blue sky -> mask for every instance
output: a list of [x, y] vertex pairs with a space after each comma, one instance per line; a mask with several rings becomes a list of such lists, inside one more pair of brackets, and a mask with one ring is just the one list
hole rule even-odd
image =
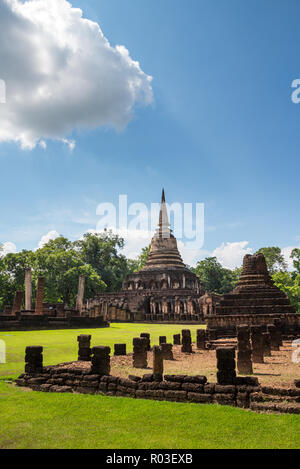
[[[17, 250], [36, 248], [42, 237], [53, 231], [74, 239], [89, 229], [94, 229], [97, 221], [96, 207], [99, 202], [117, 202], [119, 194], [128, 194], [128, 202], [159, 202], [161, 187], [165, 187], [168, 202], [205, 202], [205, 242], [198, 257], [217, 253], [224, 265], [231, 265], [228, 255], [233, 254], [232, 266], [238, 263], [247, 249], [254, 251], [263, 246], [277, 245], [286, 248], [300, 245], [299, 190], [300, 106], [291, 101], [291, 82], [300, 76], [299, 46], [300, 40], [299, 18], [300, 6], [298, 1], [269, 0], [248, 2], [239, 0], [163, 0], [72, 0], [72, 5], [83, 9], [84, 17], [98, 23], [111, 46], [124, 45], [145, 74], [152, 76], [153, 104], [135, 106], [134, 116], [124, 129], [117, 131], [106, 126], [95, 129], [77, 128], [65, 136], [77, 142], [74, 151], [61, 141], [45, 139], [48, 148], [22, 149], [17, 142], [0, 142], [1, 181], [0, 192], [0, 243], [15, 243]], [[226, 243], [231, 243], [222, 258]], [[186, 261], [191, 263], [191, 257], [187, 255]], [[0, 74], [5, 75], [4, 64]], [[143, 243], [135, 243], [139, 249]]]

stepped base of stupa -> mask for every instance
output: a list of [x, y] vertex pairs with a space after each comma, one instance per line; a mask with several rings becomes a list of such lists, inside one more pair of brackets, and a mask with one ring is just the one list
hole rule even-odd
[[206, 317], [206, 322], [209, 330], [211, 330], [213, 335], [233, 337], [236, 333], [236, 326], [244, 324], [250, 325], [262, 325], [266, 328], [267, 324], [274, 324], [275, 319], [280, 319], [283, 335], [295, 335], [300, 334], [300, 315], [296, 313], [286, 294], [277, 287], [270, 276], [267, 267], [263, 254], [246, 255], [243, 262], [243, 270], [236, 288], [231, 293], [221, 296], [215, 305], [213, 313]]

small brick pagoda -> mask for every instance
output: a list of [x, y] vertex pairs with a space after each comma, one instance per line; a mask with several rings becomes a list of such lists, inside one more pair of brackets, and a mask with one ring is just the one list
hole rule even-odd
[[89, 314], [103, 315], [106, 320], [116, 320], [125, 321], [130, 320], [163, 321], [199, 321], [202, 317], [202, 305], [199, 298], [204, 294], [198, 277], [189, 270], [183, 262], [178, 249], [177, 242], [170, 228], [168, 217], [164, 189], [162, 195], [158, 227], [152, 241], [146, 264], [139, 272], [128, 275], [123, 283], [122, 292], [100, 294], [94, 299], [89, 301]]
[[279, 289], [274, 283], [269, 274], [264, 256], [262, 253], [255, 255], [245, 255], [243, 262], [243, 269], [236, 288], [230, 293], [221, 297], [219, 305], [216, 305], [215, 312], [217, 315], [253, 313], [256, 314], [276, 314], [294, 313], [295, 311], [290, 302], [286, 294]]
[[286, 331], [290, 330], [299, 330], [300, 324], [300, 316], [296, 314], [294, 309], [285, 293], [280, 290], [274, 283], [269, 274], [264, 255], [260, 253], [255, 255], [245, 255], [243, 262], [243, 270], [236, 288], [231, 293], [221, 296], [216, 300], [212, 314], [206, 317], [208, 328], [221, 332], [233, 332], [237, 325], [243, 324], [254, 325], [262, 325], [273, 324], [275, 319], [281, 319], [283, 327]]

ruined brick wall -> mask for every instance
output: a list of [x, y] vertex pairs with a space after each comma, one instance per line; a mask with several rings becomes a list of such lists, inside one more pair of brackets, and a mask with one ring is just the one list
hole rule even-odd
[[88, 394], [104, 394], [110, 396], [116, 396], [162, 400], [177, 402], [215, 403], [246, 407], [250, 401], [250, 394], [260, 392], [261, 388], [258, 383], [257, 379], [249, 377], [240, 378], [236, 385], [226, 386], [208, 383], [206, 376], [169, 375], [165, 375], [163, 381], [154, 381], [154, 375], [148, 374], [142, 378], [132, 376], [130, 380], [107, 375], [102, 376], [91, 371], [73, 370], [66, 370], [55, 367], [45, 367], [42, 373], [30, 374], [22, 374], [17, 381], [17, 385], [29, 387], [36, 391], [68, 393], [74, 392]]
[[247, 324], [249, 326], [260, 325], [264, 326], [264, 330], [266, 333], [267, 325], [274, 324], [274, 322], [279, 316], [282, 321], [283, 334], [287, 336], [290, 335], [300, 335], [300, 314], [286, 314], [282, 316], [277, 314], [276, 315], [270, 314], [258, 314], [252, 315], [243, 314], [241, 315], [226, 315], [222, 316], [216, 315], [207, 317], [206, 322], [208, 330], [216, 330], [217, 335], [220, 337], [225, 336], [232, 337], [236, 336], [236, 326]]
[[155, 380], [156, 375], [148, 374], [142, 378], [133, 376], [126, 379], [113, 376], [96, 374], [91, 371], [76, 369], [65, 369], [53, 366], [44, 368], [39, 372], [22, 374], [16, 381], [16, 385], [30, 388], [35, 391], [65, 393], [97, 394], [109, 396], [126, 397], [176, 402], [229, 405], [256, 411], [281, 412], [296, 414], [300, 414], [300, 380], [295, 380], [295, 387], [285, 388], [276, 388], [259, 385], [257, 378], [249, 377], [237, 377], [233, 385], [223, 385], [207, 382], [206, 376], [169, 375], [165, 375], [163, 380]]
[[259, 385], [257, 378], [249, 377], [237, 377], [234, 385], [221, 385], [213, 383], [208, 383], [206, 376], [168, 375], [164, 375], [164, 381], [154, 381], [154, 375], [146, 375], [142, 378], [132, 376], [128, 379], [124, 379], [113, 376], [94, 374], [88, 371], [76, 370], [66, 370], [55, 367], [45, 367], [42, 373], [30, 374], [22, 374], [15, 383], [19, 386], [28, 387], [36, 391], [66, 393], [98, 394], [109, 396], [126, 397], [157, 400], [162, 401], [228, 405], [259, 411], [275, 411], [300, 414], [300, 389], [296, 387], [286, 388], [276, 388]]
[[66, 317], [62, 318], [58, 317], [50, 317], [45, 315], [25, 314], [20, 313], [16, 316], [0, 316], [0, 330], [9, 331], [41, 330], [71, 329], [86, 328], [94, 328], [109, 327], [109, 323], [105, 321], [104, 322], [102, 317], [91, 318], [87, 317]]

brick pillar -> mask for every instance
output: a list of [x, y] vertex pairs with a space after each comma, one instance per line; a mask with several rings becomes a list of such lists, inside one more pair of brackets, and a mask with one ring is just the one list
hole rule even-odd
[[83, 308], [84, 291], [85, 285], [85, 276], [81, 275], [79, 277], [78, 287], [78, 291], [76, 299], [76, 310], [78, 310], [80, 314], [81, 315]]
[[126, 356], [126, 344], [114, 344], [114, 355], [117, 356]]
[[163, 353], [161, 347], [157, 346], [154, 346], [153, 349], [153, 374], [162, 376], [163, 374]]
[[39, 277], [38, 279], [37, 288], [36, 297], [35, 314], [40, 315], [44, 314], [43, 313], [43, 306], [44, 286], [44, 277]]
[[147, 347], [148, 343], [146, 338], [134, 338], [133, 341], [133, 367], [136, 368], [147, 368]]
[[252, 353], [252, 357], [253, 363], [264, 363], [264, 351], [263, 334], [262, 336], [263, 331], [263, 327], [258, 325], [256, 326], [251, 326], [251, 335]]
[[271, 356], [271, 336], [269, 332], [261, 334], [263, 335], [264, 354], [264, 356]]
[[31, 268], [27, 268], [25, 274], [25, 309], [26, 311], [30, 311], [32, 308], [32, 275]]
[[271, 345], [271, 350], [274, 351], [278, 351], [280, 350], [277, 339], [276, 328], [277, 327], [272, 324], [268, 324], [270, 325], [267, 325], [267, 331], [270, 335]]
[[206, 348], [206, 331], [203, 329], [198, 329], [197, 332], [197, 349], [201, 350], [205, 350]]
[[181, 345], [181, 336], [180, 334], [176, 334], [174, 335], [173, 336], [173, 344], [176, 345]]
[[253, 374], [252, 359], [252, 352], [250, 340], [250, 329], [248, 325], [241, 325], [237, 327], [238, 352], [237, 357], [237, 364], [238, 372], [242, 374]]
[[160, 336], [159, 339], [159, 343], [160, 345], [163, 344], [167, 343], [167, 339], [166, 336]]
[[190, 330], [182, 330], [182, 344], [181, 351], [184, 353], [192, 353], [192, 349], [191, 334]]
[[274, 321], [274, 325], [276, 328], [276, 335], [277, 343], [279, 348], [283, 345], [282, 336], [282, 321], [279, 319], [275, 319]]
[[41, 346], [28, 346], [27, 348], [26, 346], [25, 357], [25, 373], [31, 374], [42, 373], [43, 371], [43, 347]]
[[91, 347], [90, 349], [91, 341], [91, 335], [81, 335], [77, 337], [77, 340], [79, 344], [78, 353], [78, 361], [91, 361]]
[[93, 347], [91, 351], [92, 353], [92, 360], [91, 373], [94, 374], [105, 375], [109, 375], [110, 373], [110, 347], [96, 346], [98, 347]]
[[15, 295], [12, 309], [11, 314], [14, 315], [15, 315], [16, 312], [20, 312], [22, 308], [22, 305], [24, 297], [24, 292], [22, 291], [16, 291]]
[[142, 338], [146, 338], [147, 340], [147, 351], [150, 351], [151, 350], [151, 346], [150, 335], [149, 333], [141, 333], [140, 336]]
[[217, 378], [218, 384], [223, 385], [231, 385], [235, 384], [236, 374], [235, 367], [236, 369], [235, 356], [235, 348], [231, 347], [223, 348], [220, 347], [216, 349], [217, 363], [218, 372], [217, 373]]
[[173, 348], [173, 345], [171, 344], [163, 344], [160, 346], [162, 351], [164, 361], [165, 360], [174, 360], [172, 348]]

